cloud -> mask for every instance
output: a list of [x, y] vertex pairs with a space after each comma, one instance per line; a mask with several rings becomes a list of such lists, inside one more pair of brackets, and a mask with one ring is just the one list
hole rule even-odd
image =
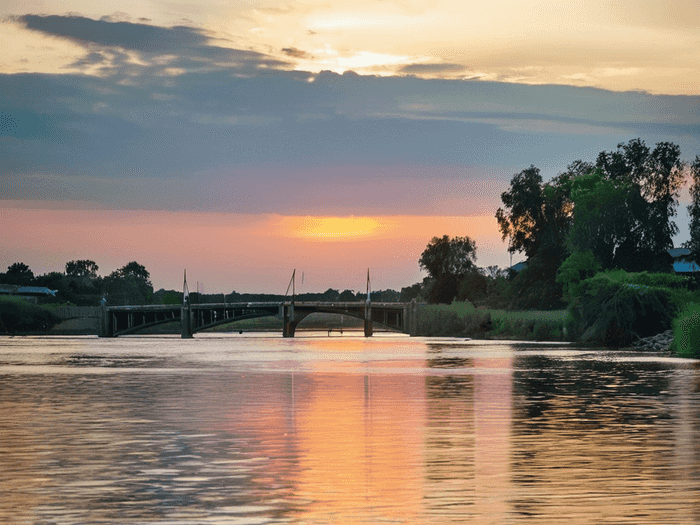
[[[4, 159], [0, 199], [81, 201], [112, 208], [211, 210], [239, 213], [405, 214], [492, 213], [512, 174], [533, 163], [551, 177], [576, 159], [593, 160], [598, 152], [641, 135], [650, 144], [664, 139], [678, 143], [686, 156], [700, 151], [700, 98], [548, 85], [528, 86], [498, 82], [422, 79], [419, 72], [448, 76], [461, 66], [449, 63], [417, 63], [404, 65], [405, 76], [383, 77], [287, 70], [264, 53], [227, 48], [200, 29], [183, 25], [169, 28], [121, 20], [92, 20], [84, 17], [27, 15], [17, 18], [31, 30], [79, 43], [85, 53], [74, 64], [89, 73], [1, 75], [0, 158]], [[307, 53], [297, 47], [284, 47], [283, 52], [294, 59]]]
[[400, 73], [411, 74], [426, 74], [433, 75], [443, 73], [452, 73], [464, 71], [467, 67], [460, 64], [438, 63], [414, 63], [402, 67], [399, 71]]
[[[169, 67], [175, 66], [201, 69], [203, 59], [208, 67], [225, 68], [283, 68], [288, 63], [256, 51], [222, 46], [212, 44], [218, 40], [202, 29], [182, 25], [170, 27], [164, 27], [127, 21], [115, 21], [109, 17], [96, 20], [81, 16], [43, 15], [25, 14], [12, 19], [26, 29], [57, 38], [67, 40], [89, 49], [89, 54], [75, 62], [72, 66], [85, 66], [106, 63], [104, 55], [97, 52], [94, 48], [114, 50], [113, 66], [122, 67], [129, 62], [129, 52], [134, 52], [147, 61], [156, 57], [171, 56]], [[159, 62], [146, 63], [141, 65], [159, 66]], [[132, 72], [139, 61], [131, 61]]]
[[312, 57], [306, 52], [296, 48], [292, 47], [290, 48], [283, 48], [281, 51], [286, 55], [296, 58], [303, 59], [308, 59]]

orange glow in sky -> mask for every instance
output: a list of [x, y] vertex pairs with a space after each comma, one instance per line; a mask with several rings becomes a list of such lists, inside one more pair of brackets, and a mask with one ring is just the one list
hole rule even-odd
[[292, 232], [292, 236], [316, 240], [331, 240], [346, 239], [371, 236], [394, 229], [397, 225], [395, 220], [388, 218], [356, 217], [284, 217], [282, 222], [285, 228]]
[[501, 242], [494, 216], [432, 217], [424, 216], [324, 217], [152, 211], [29, 209], [8, 201], [0, 201], [3, 212], [0, 220], [3, 242], [13, 247], [12, 253], [0, 253], [0, 269], [16, 262], [24, 262], [38, 275], [54, 271], [64, 271], [66, 262], [79, 259], [92, 259], [99, 265], [99, 274], [105, 276], [134, 259], [150, 271], [154, 288], [181, 289], [184, 268], [190, 280], [204, 283], [203, 293], [257, 292], [283, 293], [293, 269], [305, 273], [305, 283], [298, 283], [297, 292], [322, 292], [329, 288], [359, 290], [365, 287], [367, 268], [371, 269], [373, 290], [400, 289], [423, 279], [418, 263], [421, 253], [433, 236], [468, 236], [476, 241], [478, 266], [497, 265], [505, 268], [509, 263], [506, 244]]

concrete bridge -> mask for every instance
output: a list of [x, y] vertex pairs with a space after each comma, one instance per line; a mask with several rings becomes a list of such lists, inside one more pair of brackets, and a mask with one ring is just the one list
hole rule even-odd
[[134, 333], [146, 328], [174, 321], [180, 321], [182, 338], [191, 338], [197, 332], [219, 325], [246, 319], [273, 316], [283, 321], [283, 337], [294, 337], [298, 324], [309, 315], [318, 312], [331, 313], [355, 317], [364, 320], [364, 333], [366, 337], [372, 336], [374, 323], [379, 323], [391, 329], [408, 334], [415, 335], [416, 317], [416, 303], [328, 302], [303, 302], [287, 301], [282, 302], [221, 303], [172, 305], [118, 306], [102, 306], [101, 311], [99, 333], [100, 337], [113, 337]]

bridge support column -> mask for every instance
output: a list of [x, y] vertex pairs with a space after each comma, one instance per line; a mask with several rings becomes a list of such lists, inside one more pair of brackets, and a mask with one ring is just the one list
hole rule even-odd
[[103, 304], [100, 309], [99, 329], [98, 334], [99, 337], [114, 337], [113, 325], [111, 313], [108, 311], [107, 307]]
[[193, 337], [192, 326], [192, 311], [189, 302], [186, 302], [181, 308], [181, 337], [184, 339]]
[[371, 337], [373, 334], [373, 328], [371, 308], [371, 303], [367, 302], [365, 307], [364, 324], [364, 337]]
[[283, 330], [283, 337], [288, 338], [293, 338], [295, 334], [296, 327], [298, 323], [294, 319], [294, 305], [293, 304], [289, 305], [285, 305], [283, 308], [283, 323], [284, 321]]

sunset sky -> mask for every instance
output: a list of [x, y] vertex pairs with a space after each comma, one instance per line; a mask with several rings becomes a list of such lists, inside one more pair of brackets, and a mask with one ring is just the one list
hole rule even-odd
[[[37, 274], [62, 270], [69, 259], [94, 259], [103, 276], [133, 260], [147, 266], [155, 288], [181, 288], [183, 270], [207, 292], [284, 292], [293, 269], [306, 276], [298, 291], [320, 292], [328, 288], [364, 290], [366, 271], [370, 267], [373, 289], [402, 288], [422, 279], [417, 260], [432, 236], [447, 234], [476, 238], [479, 266], [511, 264], [493, 216], [513, 174], [534, 164], [548, 180], [576, 159], [594, 160], [597, 153], [640, 136], [650, 146], [663, 140], [677, 143], [687, 161], [700, 154], [700, 8], [696, 2], [651, 0], [566, 2], [495, 0], [491, 2], [409, 1], [162, 1], [6, 0], [0, 3], [0, 271], [21, 260]], [[687, 239], [686, 196], [679, 207], [677, 245]]]

